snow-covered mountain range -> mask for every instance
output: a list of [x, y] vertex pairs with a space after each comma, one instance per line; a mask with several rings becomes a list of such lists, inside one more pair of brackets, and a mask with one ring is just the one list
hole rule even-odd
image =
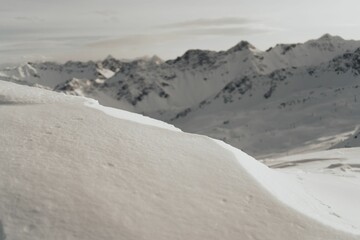
[[48, 62], [38, 63], [29, 63], [13, 68], [7, 68], [0, 71], [0, 79], [31, 85], [40, 85], [57, 91], [94, 98], [104, 105], [144, 114], [170, 123], [186, 131], [203, 134], [223, 140], [255, 156], [262, 158], [318, 149], [334, 148], [345, 141], [347, 147], [358, 146], [358, 141], [354, 141], [360, 118], [360, 41], [348, 40], [326, 34], [318, 39], [296, 44], [279, 44], [265, 51], [261, 51], [244, 40], [227, 51], [189, 50], [183, 55], [173, 60], [163, 61], [156, 56], [132, 61], [121, 61], [110, 56], [103, 61], [93, 62], [69, 62], [62, 64]]

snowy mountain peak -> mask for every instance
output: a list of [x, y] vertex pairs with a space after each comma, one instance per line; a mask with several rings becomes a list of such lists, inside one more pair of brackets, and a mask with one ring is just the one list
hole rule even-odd
[[344, 39], [339, 36], [332, 35], [328, 33], [325, 34], [321, 36], [321, 37], [316, 40], [319, 41], [335, 41], [333, 40], [340, 41], [345, 41]]
[[281, 55], [285, 55], [286, 54], [293, 49], [299, 46], [301, 44], [275, 44], [277, 45], [273, 48], [268, 49], [267, 52], [274, 51], [278, 51]]
[[110, 60], [115, 59], [110, 53], [104, 60]]
[[169, 60], [165, 62], [170, 65], [175, 64], [179, 64], [183, 66], [189, 66], [189, 65], [195, 68], [198, 66], [206, 65], [210, 65], [214, 63], [216, 61], [216, 57], [218, 53], [214, 51], [206, 50], [195, 49], [191, 49], [191, 50], [186, 51], [182, 56], [178, 57], [174, 60]]
[[[310, 40], [304, 43], [305, 46], [308, 46], [312, 48], [316, 48], [322, 51], [332, 52], [336, 52], [345, 48], [351, 49], [355, 48], [353, 46], [356, 41], [346, 40], [338, 36], [333, 36], [329, 34], [325, 34], [319, 38], [314, 40]], [[357, 44], [358, 48], [359, 44]]]
[[149, 58], [150, 62], [157, 64], [160, 64], [164, 62], [159, 56], [155, 55], [153, 55], [150, 59]]
[[256, 50], [256, 47], [251, 44], [247, 41], [241, 41], [233, 47], [228, 50], [227, 52], [230, 53], [234, 52], [243, 51], [244, 49], [249, 50]]

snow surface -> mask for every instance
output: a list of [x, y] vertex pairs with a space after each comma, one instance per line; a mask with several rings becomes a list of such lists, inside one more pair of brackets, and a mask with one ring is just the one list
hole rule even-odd
[[138, 114], [118, 109], [107, 107], [100, 105], [98, 101], [92, 99], [88, 99], [85, 103], [85, 105], [101, 111], [109, 115], [120, 119], [124, 119], [130, 121], [143, 124], [144, 125], [154, 126], [156, 127], [163, 128], [168, 130], [177, 131], [182, 131], [172, 125], [166, 123], [159, 120], [154, 119]]
[[87, 99], [67, 96], [41, 89], [27, 87], [0, 81], [0, 239], [28, 240], [57, 239], [205, 239], [274, 239], [278, 240], [299, 239], [360, 239], [358, 224], [349, 228], [352, 219], [339, 220], [324, 212], [324, 206], [310, 196], [302, 184], [289, 173], [284, 174], [268, 168], [242, 152], [223, 143], [203, 136], [180, 132], [166, 124], [159, 128], [159, 122], [109, 109], [105, 111], [92, 102], [92, 106]]
[[350, 223], [353, 229], [360, 229], [360, 208], [356, 207], [360, 200], [360, 157], [359, 159], [360, 148], [349, 148], [345, 149], [339, 149], [289, 156], [276, 159], [265, 159], [264, 163], [286, 174], [296, 176], [303, 186], [306, 192], [316, 199], [328, 209], [329, 213], [333, 215], [342, 221]]
[[[264, 187], [281, 201], [308, 216], [316, 219], [335, 228], [355, 233], [360, 235], [360, 210], [356, 206], [360, 199], [360, 176], [351, 176], [351, 180], [344, 178], [343, 174], [341, 178], [327, 174], [323, 175], [314, 175], [308, 171], [301, 171], [299, 174], [298, 167], [289, 174], [289, 171], [283, 171], [279, 172], [271, 170], [261, 163], [254, 161], [243, 161], [241, 165]], [[218, 140], [217, 140], [223, 147], [233, 152], [240, 161], [244, 158], [244, 153], [237, 149]], [[320, 160], [328, 160], [325, 158], [312, 158], [309, 162]], [[332, 152], [325, 152], [325, 154], [331, 160]], [[278, 160], [282, 164], [287, 161], [285, 159]], [[320, 156], [320, 153], [313, 153], [312, 155]], [[359, 164], [353, 164], [352, 166], [359, 166]], [[303, 155], [296, 156], [303, 158]], [[358, 154], [360, 149], [356, 149]], [[317, 169], [314, 166], [312, 170]]]

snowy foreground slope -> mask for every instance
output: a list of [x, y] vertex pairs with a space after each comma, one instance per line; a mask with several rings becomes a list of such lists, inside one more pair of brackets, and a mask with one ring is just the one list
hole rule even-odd
[[360, 229], [359, 222], [341, 218], [341, 214], [334, 215], [328, 208], [331, 199], [321, 199], [321, 203], [306, 191], [299, 179], [293, 174], [271, 170], [244, 153], [223, 143], [203, 136], [184, 133], [165, 123], [118, 110], [100, 107], [95, 101], [83, 98], [67, 96], [45, 90], [0, 81], [0, 240], [55, 239], [204, 239], [272, 239], [280, 240], [297, 239], [360, 239]]

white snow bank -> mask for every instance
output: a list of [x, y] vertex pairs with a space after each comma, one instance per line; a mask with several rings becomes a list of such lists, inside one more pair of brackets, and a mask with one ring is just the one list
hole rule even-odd
[[[271, 182], [265, 191], [263, 181], [270, 181], [271, 171], [242, 152], [236, 150], [236, 159], [228, 146], [220, 146], [208, 137], [160, 129], [148, 123], [141, 124], [131, 121], [133, 115], [123, 112], [120, 120], [84, 106], [84, 99], [72, 98], [40, 89], [30, 88], [23, 89], [12, 83], [13, 92], [5, 89], [10, 86], [0, 81], [0, 94], [3, 98], [0, 109], [0, 239], [29, 240], [84, 240], [119, 240], [160, 240], [177, 239], [202, 240], [237, 240], [280, 240], [359, 239], [359, 236], [336, 230], [302, 214], [279, 201], [274, 196], [289, 193], [282, 189], [283, 183]], [[40, 104], [15, 104], [17, 99], [29, 103], [32, 98], [38, 98]], [[27, 96], [13, 99], [11, 95], [21, 91]], [[265, 176], [261, 181], [259, 180], [264, 172]], [[279, 191], [270, 195], [269, 191]], [[145, 118], [136, 118], [141, 122]]]
[[113, 117], [152, 126], [174, 131], [181, 131], [181, 130], [167, 123], [148, 117], [139, 114], [100, 105], [98, 101], [93, 99], [83, 97], [67, 95], [51, 91], [47, 91], [43, 89], [32, 87], [30, 91], [28, 86], [19, 85], [15, 83], [8, 82], [0, 80], [1, 84], [0, 97], [0, 104], [29, 104], [46, 103], [69, 102], [84, 102], [85, 106], [93, 108], [101, 111]]
[[82, 97], [70, 96], [63, 93], [58, 93], [48, 90], [43, 89], [36, 87], [31, 87], [10, 82], [0, 80], [0, 104], [33, 104], [46, 103], [71, 102], [83, 102], [84, 98]]
[[181, 132], [181, 130], [172, 125], [169, 124], [162, 121], [158, 120], [135, 113], [130, 112], [119, 109], [108, 107], [107, 107], [100, 105], [98, 101], [93, 99], [87, 99], [87, 100], [84, 105], [101, 111], [113, 117], [138, 123], [146, 125], [153, 126], [173, 131], [176, 131]]

